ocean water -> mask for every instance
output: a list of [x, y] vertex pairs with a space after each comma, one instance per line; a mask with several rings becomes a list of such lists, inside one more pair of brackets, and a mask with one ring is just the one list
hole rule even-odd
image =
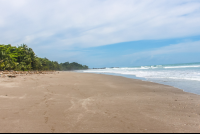
[[188, 92], [200, 95], [200, 63], [188, 63], [186, 64], [180, 64], [162, 65], [142, 66], [128, 67], [116, 68], [96, 69], [83, 70], [82, 72], [89, 73], [96, 73], [122, 76], [130, 78], [139, 79], [145, 81], [149, 81], [166, 85], [169, 85], [183, 90], [186, 92]]

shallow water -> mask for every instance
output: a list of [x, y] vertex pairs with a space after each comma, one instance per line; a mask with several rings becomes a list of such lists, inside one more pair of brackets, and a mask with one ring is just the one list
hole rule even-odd
[[104, 74], [114, 75], [127, 77], [128, 78], [138, 79], [146, 81], [149, 81], [166, 85], [169, 85], [183, 90], [186, 92], [194, 93], [196, 94], [200, 94], [200, 63], [188, 63], [187, 64], [183, 64], [163, 65], [158, 65], [146, 66], [128, 67], [116, 68], [96, 69], [92, 69], [80, 71], [79, 72], [93, 73]]

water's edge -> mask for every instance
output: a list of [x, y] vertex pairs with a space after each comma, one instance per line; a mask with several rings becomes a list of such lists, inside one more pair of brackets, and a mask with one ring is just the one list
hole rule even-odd
[[182, 89], [184, 88], [178, 87], [180, 86], [175, 86], [166, 82], [159, 82], [151, 80], [149, 80], [145, 78], [141, 77], [137, 77], [134, 75], [125, 75], [113, 73], [105, 73], [91, 72], [86, 72], [82, 71], [78, 70], [80, 71], [73, 71], [76, 72], [81, 73], [85, 73], [100, 74], [108, 75], [117, 76], [121, 76], [126, 78], [135, 79], [143, 81], [151, 82], [164, 85], [173, 87], [181, 90], [185, 92], [194, 94], [199, 95], [200, 95], [200, 91], [199, 93], [197, 92], [192, 92], [188, 90], [189, 91]]

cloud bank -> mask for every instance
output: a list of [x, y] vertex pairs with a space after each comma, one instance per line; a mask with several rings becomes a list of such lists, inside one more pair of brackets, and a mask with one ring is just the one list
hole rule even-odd
[[70, 49], [78, 47], [81, 48], [93, 47], [117, 43], [122, 42], [153, 39], [152, 40], [173, 38], [200, 35], [200, 1], [198, 0], [140, 0], [55, 0], [0, 0], [0, 37], [1, 43], [7, 44], [10, 43], [14, 45], [24, 43], [29, 44], [33, 47], [40, 47], [44, 49]]

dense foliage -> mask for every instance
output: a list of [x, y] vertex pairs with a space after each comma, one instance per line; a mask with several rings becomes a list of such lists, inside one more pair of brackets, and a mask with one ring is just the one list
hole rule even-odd
[[17, 47], [15, 46], [11, 46], [10, 44], [6, 45], [4, 45], [0, 44], [0, 70], [13, 70], [18, 71], [23, 70], [21, 71], [38, 70], [58, 70], [56, 71], [63, 70], [73, 70], [88, 69], [88, 66], [79, 64], [75, 62], [69, 63], [70, 62], [60, 63], [60, 64], [56, 61], [50, 61], [49, 59], [45, 58], [40, 58], [35, 55], [34, 51], [25, 44], [21, 44], [23, 45]]

